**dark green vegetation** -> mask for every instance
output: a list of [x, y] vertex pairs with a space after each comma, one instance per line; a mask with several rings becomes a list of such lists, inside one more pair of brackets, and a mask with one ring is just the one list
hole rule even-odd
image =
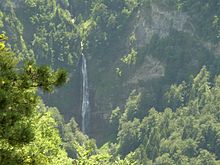
[[[142, 164], [181, 165], [209, 165], [220, 164], [220, 103], [220, 77], [220, 45], [219, 41], [220, 29], [220, 0], [94, 0], [0, 0], [0, 31], [9, 36], [8, 46], [3, 45], [4, 35], [1, 36], [0, 57], [0, 164], [50, 164], [82, 164], [137, 165]], [[81, 103], [80, 44], [81, 40], [84, 44], [84, 53], [87, 59], [89, 80], [90, 98], [92, 112], [91, 117], [91, 131], [88, 136], [96, 138], [96, 142], [80, 132], [81, 114]], [[64, 87], [53, 89], [65, 83], [67, 76], [64, 70], [53, 71], [61, 67], [66, 69], [69, 73], [68, 83]], [[46, 107], [37, 93], [41, 95], [46, 105], [59, 107], [58, 109]], [[39, 66], [35, 63], [51, 65], [49, 66]], [[72, 160], [68, 159], [66, 152]]]
[[31, 164], [52, 164], [56, 163], [61, 164], [69, 164], [70, 161], [61, 145], [61, 140], [55, 127], [56, 125], [54, 120], [43, 104], [42, 104], [40, 99], [36, 94], [38, 88], [39, 88], [45, 91], [52, 91], [55, 86], [61, 85], [65, 82], [67, 77], [65, 71], [59, 70], [55, 72], [51, 68], [44, 66], [39, 67], [33, 62], [25, 62], [24, 66], [20, 67], [17, 66], [19, 61], [15, 54], [11, 52], [9, 48], [6, 48], [4, 42], [6, 38], [3, 34], [0, 37], [1, 42], [0, 57], [0, 111], [1, 109], [0, 118], [0, 161], [2, 165]]
[[[219, 105], [220, 88], [219, 84], [220, 76], [216, 77], [212, 85], [210, 85], [209, 78], [209, 73], [204, 66], [199, 74], [189, 83], [184, 82], [178, 85], [172, 85], [166, 95], [171, 108], [167, 108], [162, 112], [158, 112], [153, 108], [147, 111], [147, 115], [144, 117], [139, 115], [140, 111], [138, 107], [139, 103], [140, 95], [133, 93], [127, 101], [123, 114], [113, 115], [112, 118], [113, 124], [117, 125], [118, 129], [116, 143], [117, 141], [117, 153], [130, 159], [138, 164], [186, 164], [219, 164], [220, 154], [219, 133], [219, 119], [220, 109]], [[114, 114], [119, 110], [114, 110]]]

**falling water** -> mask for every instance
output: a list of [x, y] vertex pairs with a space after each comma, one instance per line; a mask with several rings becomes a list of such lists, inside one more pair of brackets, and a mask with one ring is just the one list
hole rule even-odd
[[81, 68], [83, 81], [83, 91], [82, 95], [83, 93], [82, 102], [82, 132], [87, 133], [88, 133], [89, 124], [90, 118], [90, 109], [89, 96], [88, 81], [87, 70], [86, 59], [83, 53], [82, 55], [82, 64]]

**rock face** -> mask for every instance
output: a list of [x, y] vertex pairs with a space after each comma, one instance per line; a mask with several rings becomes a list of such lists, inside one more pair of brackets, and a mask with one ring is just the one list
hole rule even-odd
[[[188, 22], [187, 20], [189, 16], [185, 13], [179, 12], [175, 10], [165, 9], [161, 8], [157, 3], [152, 2], [148, 8], [144, 9], [143, 7], [140, 11], [140, 14], [137, 23], [137, 28], [136, 33], [138, 45], [140, 47], [144, 45], [145, 44], [150, 43], [150, 41], [153, 35], [157, 34], [160, 38], [164, 38], [168, 36], [169, 36], [171, 29], [174, 29], [178, 31], [189, 32], [190, 32], [190, 27], [186, 27]], [[146, 13], [146, 10], [150, 10], [148, 11]]]
[[165, 68], [162, 63], [158, 60], [154, 58], [151, 56], [146, 56], [142, 65], [136, 69], [134, 75], [126, 82], [133, 84], [138, 84], [138, 81], [145, 81], [145, 82], [153, 79], [157, 79], [163, 77], [165, 73]]

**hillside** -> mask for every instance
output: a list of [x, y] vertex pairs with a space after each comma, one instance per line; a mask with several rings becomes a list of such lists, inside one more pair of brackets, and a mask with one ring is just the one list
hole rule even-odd
[[220, 164], [220, 44], [220, 0], [201, 1], [189, 0], [25, 0], [0, 0], [0, 7], [0, 154], [0, 164], [5, 165], [49, 164], [100, 165], [192, 165], [216, 165]]
[[68, 70], [70, 77], [68, 84], [43, 97], [44, 101], [48, 106], [57, 106], [67, 123], [73, 116], [81, 126], [82, 77], [80, 68], [81, 62], [81, 55], [80, 42], [84, 43], [84, 53], [87, 59], [88, 71], [88, 77], [91, 107], [91, 128], [89, 135], [97, 139], [98, 144], [101, 144], [107, 140], [112, 131], [109, 121], [112, 110], [117, 108], [124, 109], [126, 101], [132, 91], [141, 92], [139, 109], [142, 117], [147, 114], [146, 110], [154, 107], [161, 112], [168, 105], [164, 96], [170, 85], [176, 83], [180, 83], [184, 80], [191, 81], [190, 75], [196, 75], [205, 64], [210, 73], [211, 81], [219, 72], [219, 59], [220, 55], [219, 34], [219, 4], [218, 0], [203, 2], [204, 1], [166, 0], [99, 0], [91, 1], [67, 0], [63, 1], [55, 0], [2, 0], [0, 3], [0, 30], [6, 33], [10, 40], [9, 41], [12, 48], [19, 56], [22, 60], [27, 59], [34, 59], [40, 64], [46, 64], [51, 65], [54, 69], [62, 67]]

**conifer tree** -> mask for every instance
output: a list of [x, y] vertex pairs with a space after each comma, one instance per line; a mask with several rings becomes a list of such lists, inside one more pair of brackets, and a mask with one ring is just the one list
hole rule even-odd
[[39, 88], [45, 91], [52, 92], [55, 86], [59, 86], [65, 83], [67, 79], [67, 73], [63, 70], [53, 71], [49, 66], [38, 66], [32, 61], [26, 61], [20, 68], [19, 59], [5, 44], [7, 38], [3, 33], [0, 37], [0, 161], [2, 165], [40, 164], [51, 164], [55, 163], [59, 164], [59, 161], [54, 159], [63, 159], [69, 162], [65, 152], [60, 146], [61, 141], [58, 132], [55, 128], [55, 123], [51, 116], [40, 108], [40, 98], [36, 93]]

